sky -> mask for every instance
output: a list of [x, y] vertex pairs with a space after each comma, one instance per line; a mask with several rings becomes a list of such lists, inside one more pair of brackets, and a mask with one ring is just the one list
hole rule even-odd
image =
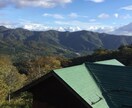
[[62, 31], [65, 30], [70, 30], [72, 31], [77, 30], [81, 30], [104, 31], [109, 32], [121, 26], [126, 25], [132, 22], [132, 0], [0, 0], [0, 24], [1, 26], [5, 26], [9, 28], [15, 28], [20, 27], [31, 30], [44, 30], [53, 29]]

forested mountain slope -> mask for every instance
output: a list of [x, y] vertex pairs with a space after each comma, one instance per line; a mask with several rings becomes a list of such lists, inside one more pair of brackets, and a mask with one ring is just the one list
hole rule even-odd
[[102, 33], [98, 33], [87, 31], [65, 32], [61, 32], [52, 30], [48, 31], [31, 31], [20, 28], [13, 29], [9, 29], [2, 26], [0, 28], [0, 53], [14, 54], [23, 53], [25, 54], [28, 53], [43, 55], [47, 55], [50, 54], [67, 56], [69, 57], [79, 55], [84, 55], [89, 53], [96, 49], [102, 48], [107, 49], [117, 49], [120, 45], [124, 45], [131, 44], [132, 42], [132, 37], [130, 36], [119, 36]]

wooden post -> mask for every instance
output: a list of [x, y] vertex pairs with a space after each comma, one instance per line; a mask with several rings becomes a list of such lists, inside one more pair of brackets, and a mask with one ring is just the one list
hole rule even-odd
[[10, 88], [9, 91], [8, 98], [9, 104], [11, 99], [10, 94]]

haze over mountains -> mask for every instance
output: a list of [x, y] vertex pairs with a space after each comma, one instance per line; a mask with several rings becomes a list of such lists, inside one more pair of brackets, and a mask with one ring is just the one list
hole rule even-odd
[[122, 35], [128, 35], [132, 36], [132, 23], [128, 23], [130, 24], [125, 25], [121, 27], [120, 27], [112, 32], [113, 34]]
[[109, 49], [116, 49], [121, 45], [123, 45], [132, 44], [132, 37], [130, 36], [125, 36], [121, 35], [119, 36], [102, 33], [100, 33], [88, 31], [82, 30], [84, 31], [68, 32], [70, 31], [62, 32], [53, 30], [45, 31], [30, 31], [25, 29], [19, 28], [13, 29], [9, 29], [3, 26], [0, 26], [0, 48], [1, 53], [6, 53], [10, 54], [17, 53], [31, 53], [44, 55], [49, 54], [54, 54], [58, 55], [71, 56], [84, 55], [89, 53], [96, 49], [102, 48]]
[[[95, 32], [104, 33], [118, 35], [127, 35], [131, 36], [132, 34], [132, 23], [131, 23], [124, 25], [123, 25], [119, 27], [114, 27], [110, 26], [106, 27], [95, 26], [94, 24], [94, 26], [90, 26], [86, 29], [87, 28], [83, 29], [77, 26], [61, 27], [62, 26], [58, 27], [52, 27], [39, 24], [29, 24], [31, 23], [27, 24], [20, 27], [22, 28], [33, 31], [41, 31], [54, 30], [58, 31], [63, 32], [67, 31], [72, 32], [84, 30], [86, 30]], [[9, 25], [5, 25], [5, 27], [10, 28], [18, 28], [18, 27], [14, 25], [15, 26]]]

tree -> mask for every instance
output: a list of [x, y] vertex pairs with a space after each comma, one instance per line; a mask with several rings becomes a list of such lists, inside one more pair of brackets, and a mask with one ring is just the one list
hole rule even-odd
[[[26, 80], [26, 76], [25, 75], [21, 75], [20, 72], [19, 74], [15, 66], [13, 66], [12, 62], [9, 56], [2, 56], [4, 55], [0, 56], [0, 81], [2, 87], [4, 87], [0, 89], [0, 93], [2, 92], [4, 94], [3, 99], [4, 99], [8, 96], [6, 95], [10, 94], [11, 91], [15, 91], [16, 90], [22, 86], [24, 85], [22, 84], [24, 84]], [[5, 89], [6, 87], [6, 91]], [[8, 90], [8, 93], [7, 92]]]
[[94, 55], [105, 55], [111, 52], [112, 51], [110, 51], [106, 49], [101, 48], [96, 50], [95, 50], [93, 54]]
[[5, 100], [8, 93], [8, 87], [6, 83], [1, 79], [0, 80], [0, 103]]
[[28, 71], [28, 80], [31, 81], [37, 78], [42, 76], [43, 75], [44, 75], [49, 72], [49, 71], [54, 69], [61, 68], [61, 62], [59, 58], [57, 57], [51, 56], [47, 56], [45, 57], [38, 57], [33, 61], [28, 62], [28, 67], [29, 65], [28, 69], [29, 73]]

